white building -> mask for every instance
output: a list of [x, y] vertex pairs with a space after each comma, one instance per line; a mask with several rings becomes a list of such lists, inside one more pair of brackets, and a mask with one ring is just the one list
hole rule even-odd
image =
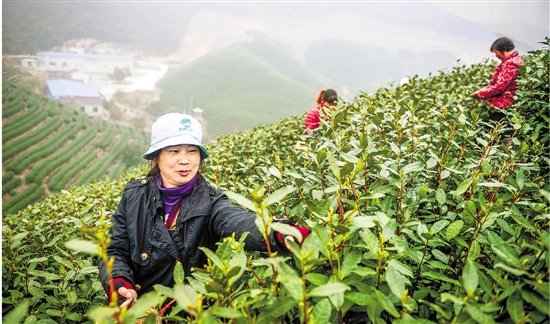
[[21, 66], [27, 68], [32, 68], [36, 69], [37, 67], [37, 60], [34, 58], [23, 58], [25, 59], [21, 59]]
[[132, 58], [127, 56], [104, 55], [90, 54], [83, 54], [41, 51], [37, 53], [37, 69], [58, 75], [75, 70], [79, 70], [85, 73], [95, 73], [110, 74], [114, 72], [115, 68], [127, 69], [131, 72], [134, 67], [134, 62]]
[[194, 118], [195, 117], [201, 124], [203, 121], [202, 113], [204, 111], [201, 108], [197, 107], [192, 110]]
[[70, 76], [72, 80], [81, 81], [89, 85], [90, 77], [87, 73], [85, 73], [79, 70], [75, 70], [70, 72]]

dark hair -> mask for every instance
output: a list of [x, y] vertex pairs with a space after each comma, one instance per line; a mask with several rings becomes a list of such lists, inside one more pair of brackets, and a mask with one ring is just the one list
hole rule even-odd
[[501, 52], [505, 52], [513, 50], [515, 48], [514, 44], [510, 39], [505, 37], [501, 37], [494, 41], [494, 42], [491, 46], [490, 51], [496, 50], [497, 51]]
[[338, 97], [337, 93], [335, 90], [331, 89], [326, 89], [323, 94], [323, 101], [327, 102], [331, 104], [337, 101]]
[[331, 89], [322, 89], [318, 94], [316, 100], [317, 104], [328, 103], [328, 104], [332, 104], [337, 101], [338, 97], [338, 96], [335, 90]]
[[146, 177], [151, 177], [153, 178], [160, 174], [160, 169], [157, 163], [152, 160], [150, 161], [149, 162], [150, 168], [146, 175]]

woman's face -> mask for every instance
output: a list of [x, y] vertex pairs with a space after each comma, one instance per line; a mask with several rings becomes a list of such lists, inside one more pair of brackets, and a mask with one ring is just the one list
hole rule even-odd
[[186, 184], [192, 180], [198, 172], [201, 160], [199, 147], [193, 145], [183, 144], [181, 145], [170, 146], [163, 149], [155, 161], [158, 165], [160, 170], [160, 174], [162, 178], [163, 185], [168, 188], [177, 187]]

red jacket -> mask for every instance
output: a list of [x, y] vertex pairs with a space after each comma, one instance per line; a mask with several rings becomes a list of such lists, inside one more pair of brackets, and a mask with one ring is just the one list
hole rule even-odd
[[322, 106], [321, 104], [309, 110], [305, 118], [305, 129], [304, 133], [307, 134], [311, 131], [319, 127], [320, 123], [320, 110]]
[[[321, 112], [323, 109], [323, 102], [315, 107], [309, 110], [305, 118], [305, 127], [304, 134], [308, 134], [311, 131], [318, 128], [320, 124], [321, 120]], [[330, 116], [325, 112], [327, 111], [323, 111], [324, 118], [326, 119], [330, 119]], [[334, 109], [336, 108], [325, 103], [325, 107], [329, 109]]]
[[498, 108], [507, 108], [514, 102], [513, 97], [516, 93], [516, 83], [515, 79], [518, 75], [518, 66], [524, 65], [522, 59], [518, 52], [514, 51], [504, 58], [501, 63], [496, 69], [490, 81], [490, 85], [486, 86], [477, 92], [477, 98], [482, 99], [486, 99], [485, 102], [487, 106]]

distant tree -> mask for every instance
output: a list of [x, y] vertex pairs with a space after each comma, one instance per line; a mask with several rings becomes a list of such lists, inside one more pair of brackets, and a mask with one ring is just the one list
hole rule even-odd
[[111, 121], [112, 120], [119, 121], [123, 120], [124, 115], [121, 106], [120, 108], [117, 104], [112, 101], [107, 101], [104, 103], [104, 107], [109, 111]]
[[136, 117], [131, 120], [131, 128], [142, 130], [147, 129], [147, 128], [149, 124], [143, 117]]
[[159, 116], [166, 113], [170, 112], [171, 109], [173, 109], [172, 107], [163, 101], [154, 101], [146, 108], [146, 112], [151, 115], [154, 116]]
[[144, 159], [139, 155], [141, 154], [136, 154], [136, 152], [142, 152], [144, 149], [143, 145], [138, 144], [134, 142], [129, 142], [126, 147], [127, 149], [122, 152], [120, 158], [126, 165], [133, 166], [138, 165], [142, 163], [144, 163]]
[[25, 75], [21, 77], [19, 84], [20, 84], [25, 87], [31, 89], [35, 92], [39, 94], [47, 95], [48, 92], [46, 84], [40, 77], [32, 75]]
[[123, 82], [126, 77], [131, 75], [131, 74], [128, 68], [118, 68], [118, 67], [114, 69], [114, 73], [109, 75], [110, 78], [118, 82]]

